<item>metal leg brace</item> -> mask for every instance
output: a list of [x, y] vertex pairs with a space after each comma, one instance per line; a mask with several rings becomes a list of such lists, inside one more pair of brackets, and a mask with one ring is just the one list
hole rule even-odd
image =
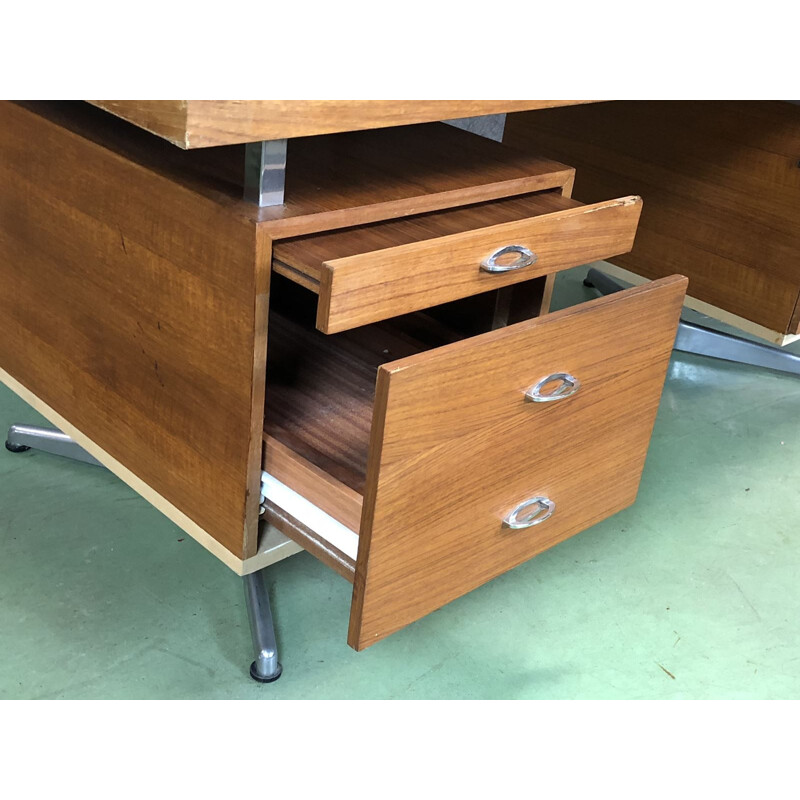
[[277, 646], [266, 584], [262, 570], [244, 576], [243, 581], [245, 598], [255, 657], [250, 669], [250, 676], [258, 682], [267, 683], [277, 680], [282, 675], [282, 668], [278, 660]]
[[[272, 616], [266, 587], [262, 571], [244, 576], [244, 589], [248, 615], [255, 654], [255, 659], [250, 668], [250, 674], [257, 681], [265, 683], [275, 681], [280, 677], [282, 670], [277, 658], [277, 649]], [[68, 436], [57, 429], [19, 424], [13, 424], [9, 429], [6, 444], [8, 450], [15, 453], [34, 449], [94, 465], [104, 466]]]
[[[800, 357], [777, 347], [755, 342], [682, 320], [679, 323], [674, 349], [681, 351], [754, 366], [772, 369], [800, 376]], [[595, 268], [590, 268], [584, 281], [584, 285], [594, 288], [604, 296], [627, 288]]]
[[98, 461], [67, 435], [56, 429], [20, 424], [10, 425], [6, 441], [6, 448], [12, 452], [22, 452], [30, 449], [34, 449], [98, 466], [103, 466]]

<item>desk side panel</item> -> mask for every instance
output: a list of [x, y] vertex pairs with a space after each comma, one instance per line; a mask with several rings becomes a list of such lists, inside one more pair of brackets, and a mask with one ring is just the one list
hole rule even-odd
[[0, 115], [0, 367], [188, 517], [238, 559], [254, 554], [256, 548], [267, 296], [270, 246], [251, 223], [236, 217], [217, 204], [26, 108], [3, 102]]
[[651, 280], [677, 272], [689, 277], [689, 295], [781, 334], [797, 332], [796, 305], [800, 283], [797, 253], [800, 248], [800, 107], [777, 101], [637, 101], [607, 103], [510, 115], [507, 120], [504, 143], [563, 161], [577, 168], [573, 197], [587, 203], [610, 196], [638, 193], [645, 201], [636, 241], [631, 253], [611, 261]]

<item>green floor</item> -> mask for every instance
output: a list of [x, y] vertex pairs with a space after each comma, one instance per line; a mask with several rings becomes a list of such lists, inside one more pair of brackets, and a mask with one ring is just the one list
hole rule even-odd
[[[268, 569], [284, 675], [275, 685], [259, 686], [249, 679], [250, 644], [240, 579], [108, 472], [44, 454], [0, 452], [0, 698], [588, 698], [799, 698], [800, 690], [800, 378], [676, 353], [671, 365], [637, 503], [633, 507], [553, 549], [358, 655], [345, 645], [351, 585], [304, 552]], [[36, 421], [40, 417], [8, 390], [0, 387], [0, 425]], [[593, 295], [580, 284], [584, 267], [560, 276], [554, 306], [572, 305]]]

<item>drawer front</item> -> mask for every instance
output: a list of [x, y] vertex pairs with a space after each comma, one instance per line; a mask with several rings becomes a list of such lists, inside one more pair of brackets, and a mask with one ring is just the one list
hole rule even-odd
[[[514, 199], [467, 209], [446, 212], [276, 244], [274, 254], [275, 269], [319, 293], [317, 328], [326, 333], [334, 333], [543, 276], [557, 271], [628, 252], [632, 247], [641, 210], [641, 198], [628, 197], [586, 206], [553, 194]], [[491, 224], [493, 218], [506, 218], [528, 205], [529, 215], [498, 224]], [[458, 232], [439, 235], [455, 228]], [[512, 251], [499, 255], [505, 247]]]
[[[548, 548], [631, 504], [635, 499], [685, 293], [686, 278], [676, 276], [385, 365], [379, 369], [348, 643], [360, 650]], [[561, 398], [534, 402], [525, 394], [545, 377], [562, 373], [578, 380], [555, 380], [541, 388], [541, 395], [562, 394]], [[525, 523], [531, 516], [541, 521], [528, 527], [509, 527], [508, 523]], [[514, 520], [509, 513], [529, 500]]]

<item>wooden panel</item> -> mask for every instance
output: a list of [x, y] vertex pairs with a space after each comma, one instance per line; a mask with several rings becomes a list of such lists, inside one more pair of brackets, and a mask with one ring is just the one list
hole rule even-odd
[[97, 100], [89, 102], [185, 148], [194, 148], [376, 128], [550, 107], [587, 101], [430, 100], [146, 100]]
[[[277, 506], [268, 502], [266, 508], [265, 519], [271, 526], [352, 583], [354, 579], [355, 565], [353, 560], [314, 531], [306, 526]], [[249, 562], [245, 561], [245, 567], [250, 566]]]
[[[303, 249], [304, 242], [293, 243], [293, 253], [287, 254], [279, 243], [274, 256], [298, 270], [309, 270], [320, 256], [326, 259], [321, 271], [317, 327], [324, 332], [332, 333], [461, 298], [505, 287], [564, 269], [610, 257], [631, 249], [641, 208], [640, 198], [631, 197], [570, 209], [574, 202], [557, 195], [541, 195], [515, 204], [539, 211], [541, 215], [495, 225], [492, 206], [455, 211], [462, 232], [436, 236], [438, 231], [448, 231], [447, 213], [341, 232], [318, 238]], [[480, 269], [481, 261], [498, 248], [508, 244], [523, 245], [537, 254], [537, 261], [529, 267], [511, 272], [491, 274]], [[545, 208], [566, 208], [546, 214]], [[392, 241], [406, 242], [387, 247]]]
[[312, 290], [318, 292], [326, 261], [347, 258], [357, 254], [386, 249], [444, 236], [468, 232], [478, 228], [501, 224], [559, 211], [583, 207], [581, 203], [562, 196], [559, 191], [553, 190], [538, 193], [516, 196], [355, 227], [319, 233], [276, 241], [273, 250], [273, 269], [298, 283], [303, 276], [310, 281]]
[[257, 211], [257, 219], [265, 224], [270, 235], [276, 239], [329, 230], [549, 189], [561, 188], [574, 178], [572, 167], [497, 143], [441, 123], [428, 124], [293, 140], [289, 142], [285, 206], [265, 208]]
[[577, 168], [574, 197], [588, 203], [613, 194], [637, 192], [646, 200], [638, 238], [630, 255], [612, 259], [633, 272], [652, 278], [678, 271], [690, 277], [690, 295], [782, 334], [795, 332], [792, 315], [800, 287], [800, 269], [796, 255], [800, 247], [800, 171], [797, 167], [800, 144], [800, 107], [773, 101], [642, 102], [638, 101], [515, 115], [507, 120], [505, 143], [566, 160]]
[[363, 500], [363, 496], [335, 479], [318, 467], [300, 456], [273, 437], [265, 435], [263, 468], [271, 475], [288, 486], [322, 510], [355, 532], [359, 531]]
[[[635, 499], [686, 287], [686, 279], [676, 276], [386, 365], [379, 370], [349, 636], [350, 645], [360, 650], [551, 546], [631, 504]], [[538, 527], [513, 531], [501, 526], [502, 517], [522, 500], [542, 493], [557, 503], [554, 516]], [[557, 403], [531, 403], [524, 400], [524, 391], [547, 374], [564, 371], [575, 375], [584, 383], [576, 395]]]
[[0, 362], [10, 374], [239, 559], [256, 553], [265, 349], [266, 304], [270, 261], [269, 240], [250, 223], [215, 203], [17, 105], [4, 102], [0, 122]]
[[[387, 323], [332, 336], [327, 336], [273, 310], [270, 315], [268, 363], [264, 433], [314, 466], [359, 495], [363, 493], [377, 368], [382, 364], [426, 349], [426, 345], [404, 331], [394, 329]], [[289, 484], [299, 492], [303, 487], [291, 480]], [[341, 520], [355, 531], [359, 528]], [[300, 315], [296, 306], [292, 313]]]
[[790, 322], [788, 331], [790, 335], [796, 335], [800, 334], [800, 294], [799, 292], [796, 300], [795, 307]]
[[91, 101], [97, 106], [149, 132], [162, 137], [185, 148], [188, 122], [188, 100], [126, 100], [120, 101], [108, 100], [106, 101]]
[[[689, 308], [711, 318], [715, 318], [724, 323], [780, 346], [785, 346], [799, 340], [800, 336], [778, 333], [755, 323], [694, 298], [687, 294], [684, 303], [685, 308]], [[617, 265], [608, 262], [604, 262], [600, 265], [603, 272], [628, 286], [634, 286], [649, 283], [650, 280]]]
[[439, 123], [290, 140], [289, 147], [285, 205], [261, 209], [243, 200], [244, 145], [236, 145], [185, 152], [84, 102], [37, 102], [24, 104], [99, 145], [115, 151], [139, 165], [226, 208], [246, 220], [262, 223], [266, 234], [275, 239], [350, 226], [525, 193], [561, 187], [573, 179], [572, 168]]

